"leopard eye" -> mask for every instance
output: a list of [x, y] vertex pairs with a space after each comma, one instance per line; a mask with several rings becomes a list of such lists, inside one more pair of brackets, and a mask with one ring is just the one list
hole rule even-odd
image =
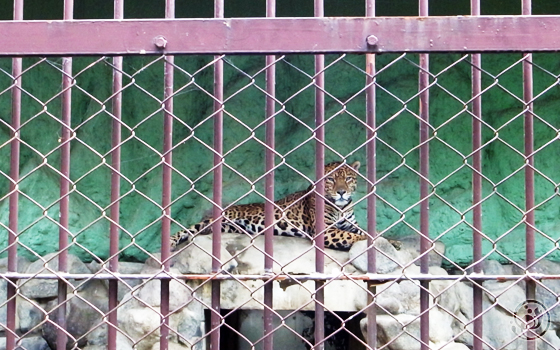
[[327, 177], [326, 179], [328, 180], [326, 181], [333, 182], [335, 181], [333, 177]]
[[346, 177], [346, 182], [351, 182], [355, 179], [353, 177]]

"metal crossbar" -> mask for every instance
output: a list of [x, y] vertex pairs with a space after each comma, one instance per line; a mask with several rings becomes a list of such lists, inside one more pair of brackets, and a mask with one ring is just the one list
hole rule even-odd
[[[366, 0], [364, 17], [327, 17], [323, 0], [314, 0], [313, 18], [279, 17], [275, 0], [267, 0], [263, 18], [227, 18], [224, 0], [214, 1], [213, 18], [177, 19], [174, 0], [166, 0], [164, 19], [125, 19], [124, 0], [115, 0], [111, 20], [74, 20], [74, 1], [65, 0], [62, 19], [49, 21], [24, 19], [24, 0], [15, 0], [13, 21], [0, 21], [0, 105], [12, 110], [0, 115], [0, 187], [0, 204], [6, 208], [0, 222], [3, 237], [0, 283], [6, 290], [0, 305], [0, 321], [7, 349], [37, 347], [88, 349], [90, 345], [116, 349], [277, 349], [288, 347], [311, 349], [440, 349], [444, 348], [541, 349], [558, 348], [559, 242], [553, 210], [560, 194], [554, 159], [560, 131], [557, 117], [541, 105], [554, 106], [560, 84], [560, 67], [545, 58], [560, 50], [560, 16], [533, 16], [531, 1], [521, 0], [521, 15], [481, 16], [480, 1], [471, 0], [471, 16], [429, 16], [428, 0], [419, 0], [418, 17], [377, 17], [375, 0]], [[341, 162], [335, 172], [358, 160], [363, 164], [356, 175], [360, 186], [351, 203], [353, 216], [334, 219], [323, 215], [334, 207], [325, 185], [336, 176], [324, 168], [332, 159]], [[274, 236], [305, 200], [298, 198], [278, 215], [279, 199], [296, 191], [309, 188], [316, 215], [303, 238]], [[324, 242], [331, 228], [363, 235], [348, 252], [329, 249]], [[226, 213], [251, 202], [263, 203], [259, 222], [229, 217]], [[187, 230], [190, 239], [175, 251], [170, 248], [175, 229]], [[212, 219], [200, 233], [189, 227], [205, 216]], [[523, 241], [523, 252], [515, 247], [515, 241]], [[221, 232], [231, 226], [237, 233]]]

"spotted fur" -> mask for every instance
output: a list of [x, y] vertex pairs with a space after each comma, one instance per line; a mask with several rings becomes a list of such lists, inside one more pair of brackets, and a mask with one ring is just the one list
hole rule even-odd
[[[326, 165], [324, 182], [325, 186], [325, 247], [335, 249], [346, 250], [350, 248], [354, 242], [367, 239], [359, 230], [351, 204], [353, 195], [357, 186], [357, 172], [361, 163], [357, 161], [350, 165], [334, 162]], [[275, 202], [276, 206], [275, 214], [274, 235], [312, 238], [315, 233], [315, 196], [311, 186], [306, 190], [291, 194]], [[222, 232], [229, 233], [246, 233], [252, 235], [258, 235], [263, 233], [265, 226], [264, 203], [256, 203], [252, 204], [230, 206], [223, 212]], [[175, 234], [171, 239], [171, 244], [173, 250], [196, 235], [210, 233], [212, 219], [207, 219]]]

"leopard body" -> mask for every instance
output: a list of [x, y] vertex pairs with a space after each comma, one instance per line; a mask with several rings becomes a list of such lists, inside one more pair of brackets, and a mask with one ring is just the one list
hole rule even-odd
[[[350, 165], [339, 162], [328, 163], [325, 167], [324, 185], [325, 189], [325, 205], [324, 216], [325, 226], [324, 241], [325, 247], [334, 249], [347, 250], [357, 241], [365, 240], [367, 236], [358, 227], [351, 202], [357, 187], [357, 172], [361, 163], [357, 161]], [[293, 193], [275, 202], [274, 222], [273, 229], [274, 235], [298, 237], [313, 239], [315, 232], [316, 217], [315, 204], [315, 193], [312, 185], [306, 190]], [[252, 203], [254, 204], [234, 205], [226, 209], [223, 213], [221, 231], [225, 233], [243, 233], [257, 236], [265, 231], [265, 214], [264, 203]], [[172, 251], [198, 234], [207, 234], [211, 232], [212, 220], [207, 219], [202, 221], [176, 233], [171, 239]]]

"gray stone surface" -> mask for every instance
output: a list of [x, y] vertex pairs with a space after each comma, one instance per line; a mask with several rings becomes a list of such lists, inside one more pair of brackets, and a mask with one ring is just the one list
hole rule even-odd
[[[22, 280], [19, 284], [23, 295], [30, 298], [52, 298], [58, 295], [58, 280], [32, 279], [34, 280]], [[38, 274], [49, 274], [54, 272], [58, 272], [58, 260], [56, 252], [45, 256], [41, 259], [37, 260], [29, 265], [25, 273]], [[68, 272], [76, 274], [88, 274], [91, 272], [84, 263], [75, 255], [69, 254], [68, 257]], [[81, 286], [84, 282], [70, 279], [70, 283], [75, 287]]]
[[[132, 290], [142, 282], [141, 280], [137, 279], [123, 279], [118, 281], [118, 300], [121, 301], [126, 293], [130, 292]], [[119, 262], [118, 267], [118, 272], [121, 274], [133, 274], [140, 273], [144, 267], [145, 263], [125, 262]], [[97, 273], [104, 270], [103, 266], [96, 262], [92, 262], [86, 265], [92, 273]], [[104, 280], [103, 282], [108, 289], [109, 285], [108, 280]]]
[[[67, 294], [66, 308], [67, 330], [73, 338], [68, 343], [68, 349], [72, 349], [76, 345], [83, 348], [88, 342], [91, 335], [93, 345], [107, 343], [98, 337], [106, 336], [103, 332], [89, 332], [102, 323], [103, 316], [108, 310], [108, 295], [107, 290], [102, 281], [92, 280], [87, 283], [75, 294]], [[47, 341], [53, 347], [56, 342], [56, 326], [50, 322], [46, 322], [42, 327], [42, 332], [43, 336]], [[57, 300], [52, 300], [47, 306], [47, 310], [52, 311], [57, 307]]]
[[[389, 241], [382, 237], [378, 237], [374, 242], [374, 246], [376, 249], [376, 264], [377, 272], [383, 274], [392, 272], [404, 266], [398, 253], [394, 246]], [[351, 248], [349, 252], [349, 258], [352, 260], [352, 264], [359, 270], [365, 272], [367, 271], [367, 241], [363, 240], [355, 243]]]
[[[414, 264], [419, 265], [420, 263], [419, 257], [420, 251], [420, 236], [417, 234], [409, 236], [400, 238], [398, 240], [400, 243], [400, 248], [397, 254], [402, 262], [406, 264], [413, 262]], [[434, 242], [433, 246], [429, 248], [430, 250], [428, 257], [429, 266], [441, 266], [445, 252], [445, 246], [442, 242]]]
[[26, 298], [18, 297], [17, 300], [17, 314], [19, 321], [19, 329], [23, 332], [27, 332], [31, 331], [40, 324], [40, 322], [44, 319], [47, 308], [47, 302], [44, 298], [40, 301]]
[[[35, 336], [27, 336], [23, 338], [19, 344], [14, 350], [51, 350], [51, 349], [43, 337], [33, 335]], [[0, 336], [0, 350], [12, 350], [10, 349], [6, 349], [6, 339]]]
[[[8, 281], [4, 279], [0, 279], [0, 304], [3, 304], [7, 299], [7, 289]], [[31, 262], [24, 257], [18, 256], [17, 263], [17, 272], [24, 272], [27, 268]], [[7, 308], [5, 304], [4, 306], [0, 307], [0, 324], [6, 324], [7, 317], [6, 316]], [[8, 258], [2, 258], [0, 261], [0, 273], [7, 272], [8, 266]], [[4, 328], [0, 326], [0, 330]]]

